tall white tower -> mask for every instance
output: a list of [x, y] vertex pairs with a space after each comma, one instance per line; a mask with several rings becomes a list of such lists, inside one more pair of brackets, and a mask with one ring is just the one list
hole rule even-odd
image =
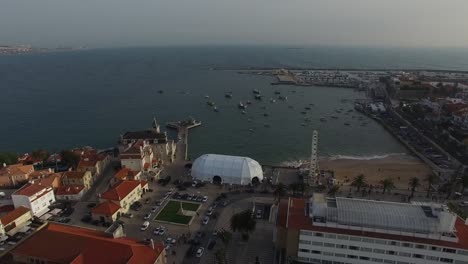
[[160, 127], [158, 123], [157, 122], [156, 118], [154, 116], [153, 118], [153, 122], [152, 126], [154, 130], [158, 133], [160, 133]]
[[309, 177], [308, 182], [310, 186], [316, 185], [318, 180], [318, 174], [319, 170], [318, 157], [317, 153], [318, 151], [318, 131], [314, 130], [312, 135], [311, 156], [309, 172]]

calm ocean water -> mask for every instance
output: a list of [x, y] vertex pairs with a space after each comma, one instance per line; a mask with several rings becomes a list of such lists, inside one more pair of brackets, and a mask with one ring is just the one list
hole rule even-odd
[[[359, 114], [353, 112], [347, 115], [341, 114], [338, 120], [318, 121], [322, 117], [330, 117], [336, 108], [351, 109], [352, 103], [341, 103], [341, 99], [354, 99], [364, 96], [350, 89], [307, 87], [270, 86], [271, 78], [259, 76], [241, 75], [233, 71], [214, 71], [209, 68], [271, 67], [406, 68], [447, 69], [468, 70], [468, 50], [332, 48], [320, 47], [300, 49], [291, 49], [279, 47], [178, 47], [174, 48], [148, 48], [108, 49], [0, 57], [0, 112], [1, 116], [0, 137], [0, 150], [23, 152], [38, 148], [46, 148], [53, 151], [68, 147], [87, 145], [103, 148], [114, 146], [121, 132], [132, 129], [143, 129], [149, 127], [153, 114], [162, 123], [192, 116], [204, 122], [202, 126], [191, 131], [189, 152], [192, 159], [203, 153], [219, 153], [249, 156], [263, 162], [273, 163], [306, 158], [309, 154], [312, 128], [320, 131], [319, 151], [321, 156], [371, 156], [405, 152], [404, 148], [379, 126], [370, 120], [358, 121]], [[275, 90], [288, 97], [288, 101], [272, 103], [266, 100], [260, 103], [253, 100], [252, 89], [259, 89], [267, 98], [275, 96]], [[240, 100], [254, 102], [243, 116], [236, 107]], [[209, 95], [221, 111], [217, 113], [206, 105], [205, 95]], [[233, 99], [223, 98], [226, 91], [233, 91]], [[306, 115], [299, 113], [310, 104], [314, 104]], [[312, 121], [307, 127], [300, 126], [308, 116]], [[343, 122], [350, 122], [351, 126], [345, 126]], [[365, 126], [361, 126], [361, 122], [370, 122]], [[162, 95], [157, 90], [165, 90]]]

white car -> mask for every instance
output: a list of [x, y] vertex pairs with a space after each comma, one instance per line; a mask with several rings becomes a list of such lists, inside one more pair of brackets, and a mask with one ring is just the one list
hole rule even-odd
[[159, 230], [158, 235], [164, 235], [165, 233], [165, 228], [161, 226]]
[[213, 214], [213, 210], [208, 210], [206, 215], [209, 216], [211, 216]]
[[205, 225], [209, 224], [208, 223], [210, 218], [207, 216], [205, 216], [202, 223]]
[[150, 224], [148, 221], [145, 221], [142, 225], [140, 230], [143, 231], [147, 230]]
[[197, 181], [193, 181], [192, 186], [192, 187], [196, 187], [197, 183]]
[[203, 254], [204, 253], [204, 249], [205, 248], [201, 247], [197, 250], [196, 255], [196, 257], [200, 258]]
[[202, 202], [207, 202], [208, 198], [208, 196], [203, 196]]

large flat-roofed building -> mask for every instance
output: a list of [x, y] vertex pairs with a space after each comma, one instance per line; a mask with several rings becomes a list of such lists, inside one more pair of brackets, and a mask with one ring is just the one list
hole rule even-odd
[[381, 263], [396, 264], [420, 264], [445, 263], [468, 264], [468, 226], [465, 221], [449, 211], [445, 205], [420, 203], [399, 203], [346, 198], [326, 198], [322, 195], [315, 194], [311, 200], [292, 198], [281, 202], [278, 209], [277, 224], [275, 235], [275, 242], [278, 249], [282, 252], [283, 260], [293, 259], [302, 263], [343, 264]]
[[116, 236], [107, 232], [60, 224], [50, 223], [21, 242], [13, 249], [9, 252], [10, 256], [4, 260], [0, 260], [3, 263], [43, 263], [66, 264], [70, 263], [77, 264], [155, 264], [166, 264], [166, 255], [164, 247], [161, 243], [142, 243], [130, 238]]

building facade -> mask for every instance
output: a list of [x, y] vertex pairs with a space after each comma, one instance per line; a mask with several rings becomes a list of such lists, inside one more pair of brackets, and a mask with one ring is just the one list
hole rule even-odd
[[29, 179], [30, 174], [34, 172], [34, 168], [33, 165], [14, 164], [10, 165], [3, 164], [1, 168], [0, 169], [0, 186], [6, 187], [10, 187], [27, 182]]
[[85, 191], [90, 189], [91, 186], [93, 182], [92, 173], [89, 171], [68, 171], [63, 174], [62, 179], [62, 185], [67, 185], [65, 186], [72, 185], [82, 185], [85, 187]]
[[12, 236], [25, 227], [29, 222], [32, 218], [32, 214], [30, 210], [25, 207], [21, 206], [1, 217], [0, 218], [0, 238], [7, 235]]
[[126, 213], [130, 209], [130, 205], [135, 202], [142, 198], [142, 194], [148, 190], [148, 183], [144, 181], [129, 180], [125, 180], [118, 183], [113, 187], [100, 195], [100, 201], [103, 202], [109, 201], [114, 203], [120, 207], [120, 213]]
[[85, 188], [84, 185], [65, 185], [58, 188], [57, 189], [55, 193], [55, 196], [57, 200], [64, 200], [69, 201], [67, 200], [73, 201], [77, 201], [81, 199], [85, 192]]
[[419, 203], [407, 204], [344, 198], [328, 199], [316, 195], [310, 200], [292, 198], [282, 202], [278, 211], [277, 226], [275, 233], [275, 244], [282, 253], [284, 263], [288, 260], [294, 260], [304, 263], [339, 264], [382, 263], [395, 264], [424, 264], [441, 263], [468, 264], [468, 226], [465, 221], [448, 211], [444, 206]]
[[11, 195], [14, 206], [17, 208], [21, 206], [25, 207], [31, 210], [32, 214], [35, 216], [40, 216], [49, 211], [48, 207], [55, 202], [55, 198], [54, 193], [52, 188], [34, 184], [28, 183], [16, 191]]

